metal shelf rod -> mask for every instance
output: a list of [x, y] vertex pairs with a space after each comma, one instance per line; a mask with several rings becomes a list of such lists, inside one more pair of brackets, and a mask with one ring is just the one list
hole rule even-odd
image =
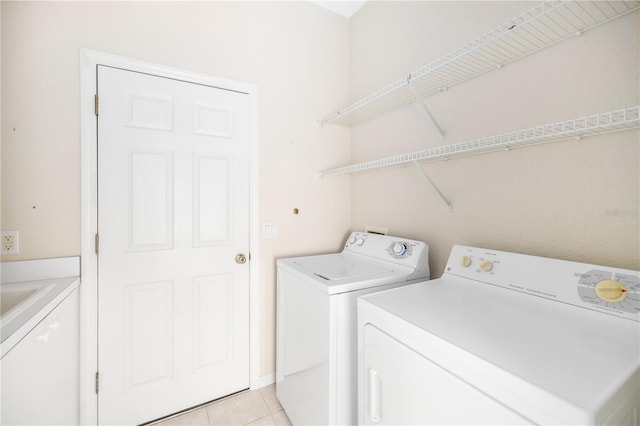
[[539, 126], [442, 146], [420, 151], [324, 170], [318, 172], [320, 177], [355, 173], [382, 168], [404, 165], [409, 163], [439, 160], [447, 160], [452, 158], [514, 148], [589, 136], [640, 128], [640, 105], [627, 108]]
[[416, 167], [421, 173], [429, 182], [434, 189], [446, 205], [450, 213], [453, 211], [453, 206], [450, 201], [446, 198], [442, 192], [427, 173], [422, 166], [417, 160], [413, 162]]
[[432, 123], [439, 133], [442, 139], [443, 144], [446, 138], [445, 134], [434, 117], [429, 109], [426, 105], [423, 99], [420, 98], [411, 85], [410, 80], [409, 82], [410, 76], [407, 82], [407, 86], [416, 99], [422, 106], [427, 115], [430, 119]]

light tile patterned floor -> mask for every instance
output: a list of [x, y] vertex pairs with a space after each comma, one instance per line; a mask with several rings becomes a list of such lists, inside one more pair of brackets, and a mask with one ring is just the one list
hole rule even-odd
[[275, 385], [271, 385], [258, 390], [248, 391], [224, 399], [154, 424], [152, 426], [180, 426], [191, 425], [195, 426], [250, 425], [291, 425], [290, 421], [283, 410], [275, 395]]

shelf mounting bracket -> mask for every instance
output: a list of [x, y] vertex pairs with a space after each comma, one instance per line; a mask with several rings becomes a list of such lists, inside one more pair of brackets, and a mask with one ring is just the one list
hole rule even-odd
[[442, 200], [443, 200], [447, 207], [449, 212], [453, 212], [453, 207], [451, 203], [444, 195], [441, 191], [433, 181], [424, 169], [419, 163], [418, 161], [413, 162], [416, 167], [429, 182], [438, 194]]
[[417, 102], [421, 104], [423, 108], [441, 136], [443, 144], [446, 140], [445, 134], [428, 108], [425, 103], [423, 99], [419, 97], [419, 96], [411, 84], [411, 75], [409, 75], [406, 80], [406, 84], [409, 90]]

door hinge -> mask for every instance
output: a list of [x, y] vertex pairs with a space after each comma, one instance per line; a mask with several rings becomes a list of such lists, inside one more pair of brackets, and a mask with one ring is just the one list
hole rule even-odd
[[95, 375], [95, 391], [97, 395], [99, 391], [99, 372], [96, 372]]
[[95, 98], [95, 115], [98, 116], [99, 114], [99, 97], [96, 93], [94, 100]]
[[98, 255], [99, 253], [99, 234], [95, 234], [95, 254]]

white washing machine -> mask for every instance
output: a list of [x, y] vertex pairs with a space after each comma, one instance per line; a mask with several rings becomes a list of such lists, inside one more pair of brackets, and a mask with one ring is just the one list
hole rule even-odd
[[509, 424], [638, 425], [640, 405], [640, 273], [633, 271], [454, 245], [442, 278], [364, 297], [358, 300], [359, 352], [359, 423], [364, 424]]
[[342, 252], [338, 253], [282, 259], [277, 261], [277, 322], [276, 395], [293, 424], [333, 425], [338, 424], [355, 424], [357, 420], [357, 318], [356, 299], [361, 295], [429, 279], [428, 247], [425, 243], [397, 237], [355, 232], [350, 235]]

